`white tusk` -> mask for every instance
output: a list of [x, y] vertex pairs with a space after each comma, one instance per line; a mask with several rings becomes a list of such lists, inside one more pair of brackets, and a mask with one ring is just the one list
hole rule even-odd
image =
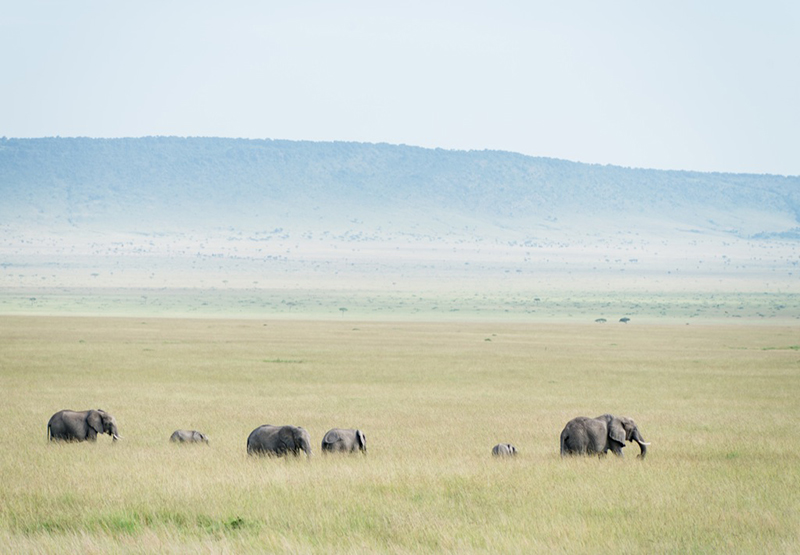
[[123, 439], [122, 437], [117, 435], [113, 435], [113, 438], [118, 440], [122, 440]]
[[651, 443], [649, 442], [640, 442], [641, 445], [651, 445]]

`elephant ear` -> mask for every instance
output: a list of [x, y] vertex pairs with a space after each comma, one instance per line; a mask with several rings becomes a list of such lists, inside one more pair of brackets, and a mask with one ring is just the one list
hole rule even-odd
[[287, 426], [282, 426], [278, 431], [276, 435], [278, 444], [283, 447], [291, 450], [293, 447], [296, 435], [294, 431], [291, 427]]
[[338, 430], [334, 430], [332, 429], [326, 434], [325, 438], [324, 438], [327, 443], [334, 443], [338, 442], [341, 438], [340, 434]]
[[102, 415], [97, 411], [93, 410], [88, 413], [87, 419], [87, 423], [96, 433], [101, 434], [103, 433], [103, 428]]
[[611, 439], [620, 443], [624, 444], [626, 440], [626, 433], [624, 428], [622, 424], [618, 418], [611, 418], [608, 424], [608, 435]]

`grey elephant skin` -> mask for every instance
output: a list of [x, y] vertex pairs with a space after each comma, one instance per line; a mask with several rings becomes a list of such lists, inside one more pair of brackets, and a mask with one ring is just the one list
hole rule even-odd
[[366, 454], [367, 449], [365, 436], [361, 430], [355, 429], [347, 429], [333, 428], [326, 433], [322, 440], [321, 448], [323, 452], [351, 452], [349, 453], [360, 452]]
[[495, 445], [492, 450], [492, 455], [498, 457], [503, 457], [516, 456], [517, 450], [515, 446], [509, 443], [500, 443], [502, 444]]
[[113, 441], [120, 439], [115, 418], [104, 410], [93, 410], [81, 411], [63, 410], [56, 413], [51, 417], [47, 426], [49, 441], [75, 441], [79, 442], [86, 441], [95, 442], [98, 434], [107, 434], [113, 437]]
[[251, 455], [266, 455], [279, 457], [289, 454], [299, 456], [303, 451], [309, 458], [312, 454], [309, 434], [304, 428], [286, 425], [284, 426], [262, 425], [251, 432], [247, 440], [247, 452]]
[[560, 440], [561, 456], [576, 455], [605, 455], [610, 449], [616, 456], [623, 456], [622, 449], [626, 442], [635, 441], [640, 447], [640, 458], [646, 457], [648, 443], [644, 441], [635, 422], [631, 419], [626, 417], [619, 417], [609, 414], [605, 414], [595, 418], [579, 417], [570, 420], [561, 433]]
[[209, 444], [208, 436], [196, 430], [180, 430], [176, 430], [170, 437], [170, 442], [181, 443], [202, 443]]

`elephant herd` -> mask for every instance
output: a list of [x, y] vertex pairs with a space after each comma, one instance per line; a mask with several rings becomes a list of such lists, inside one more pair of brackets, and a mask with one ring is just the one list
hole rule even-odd
[[[605, 414], [595, 418], [577, 417], [567, 423], [560, 435], [560, 453], [562, 457], [573, 455], [605, 455], [610, 449], [616, 456], [622, 456], [626, 442], [636, 442], [639, 446], [641, 459], [646, 456], [649, 443], [645, 442], [635, 422], [628, 417]], [[59, 411], [50, 418], [47, 427], [49, 441], [95, 441], [98, 434], [109, 434], [115, 442], [120, 439], [115, 418], [104, 411], [99, 409], [79, 412], [68, 410]], [[247, 439], [247, 454], [252, 455], [270, 455], [279, 457], [289, 454], [299, 456], [302, 452], [311, 457], [311, 441], [308, 432], [303, 427], [262, 425], [252, 431]], [[323, 452], [366, 452], [366, 438], [361, 430], [333, 428], [324, 435], [321, 446]], [[171, 436], [169, 441], [177, 443], [209, 443], [208, 437], [199, 431], [178, 429]], [[492, 455], [498, 457], [508, 457], [517, 455], [517, 448], [509, 443], [499, 443], [492, 448]]]

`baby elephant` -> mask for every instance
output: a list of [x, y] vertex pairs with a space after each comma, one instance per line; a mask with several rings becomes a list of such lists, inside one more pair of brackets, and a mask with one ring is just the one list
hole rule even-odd
[[366, 440], [362, 431], [357, 429], [343, 429], [335, 428], [328, 431], [323, 438], [321, 448], [323, 452], [353, 452], [360, 451], [366, 455]]
[[192, 430], [184, 430], [177, 430], [171, 435], [170, 440], [171, 442], [180, 443], [209, 443], [208, 437], [204, 434], [198, 431]]
[[495, 446], [492, 450], [492, 455], [494, 456], [501, 457], [516, 456], [518, 450], [512, 444], [508, 443], [502, 443]]

